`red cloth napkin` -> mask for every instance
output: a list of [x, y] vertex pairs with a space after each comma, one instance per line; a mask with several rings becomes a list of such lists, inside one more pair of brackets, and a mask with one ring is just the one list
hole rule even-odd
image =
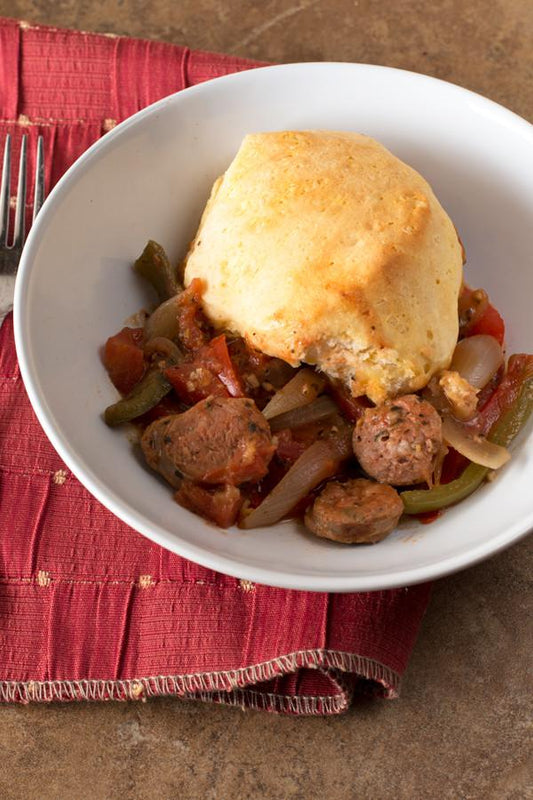
[[[0, 700], [17, 702], [92, 699], [141, 699], [165, 693], [295, 714], [333, 714], [347, 709], [355, 690], [369, 689], [387, 697], [395, 697], [428, 600], [429, 585], [391, 591], [338, 595], [280, 590], [231, 578], [196, 565], [158, 547], [119, 521], [89, 494], [62, 463], [39, 427], [23, 388], [14, 350], [11, 314], [0, 330]], [[215, 76], [256, 66], [253, 62], [155, 42], [37, 27], [13, 20], [0, 20], [0, 134], [12, 133], [17, 147], [23, 132], [30, 135], [30, 154], [39, 133], [45, 139], [47, 191], [87, 147], [119, 121], [164, 96]]]

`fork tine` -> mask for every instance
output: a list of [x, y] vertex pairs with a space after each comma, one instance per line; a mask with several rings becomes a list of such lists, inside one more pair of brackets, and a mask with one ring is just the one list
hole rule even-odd
[[11, 147], [11, 135], [7, 133], [5, 141], [2, 174], [0, 189], [0, 242], [3, 246], [7, 246], [8, 232], [9, 206], [10, 183]]
[[36, 165], [35, 170], [35, 185], [32, 222], [34, 222], [44, 200], [44, 193], [45, 189], [44, 182], [45, 178], [44, 173], [44, 151], [43, 138], [42, 135], [38, 137]]
[[24, 241], [25, 227], [26, 186], [27, 158], [27, 135], [23, 135], [21, 144], [16, 206], [13, 247], [16, 248], [22, 247]]

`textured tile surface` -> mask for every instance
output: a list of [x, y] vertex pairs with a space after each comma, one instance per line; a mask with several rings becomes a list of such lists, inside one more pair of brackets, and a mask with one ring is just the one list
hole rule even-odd
[[[359, 702], [347, 716], [331, 719], [292, 719], [165, 699], [145, 704], [0, 707], [0, 797], [4, 800], [79, 800], [158, 800], [170, 798], [301, 800], [526, 800], [533, 797], [531, 749], [531, 643], [533, 538], [473, 569], [438, 582], [398, 702]], [[42, 23], [153, 38], [272, 61], [341, 60], [387, 64], [438, 76], [482, 93], [533, 121], [533, 5], [530, 0], [299, 0], [293, 2], [237, 0], [101, 0], [0, 0], [0, 14]]]

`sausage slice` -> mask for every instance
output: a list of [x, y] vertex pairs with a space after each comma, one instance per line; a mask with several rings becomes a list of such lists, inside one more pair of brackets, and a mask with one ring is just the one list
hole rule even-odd
[[248, 481], [257, 481], [267, 473], [269, 463], [275, 450], [268, 422], [259, 411], [252, 400], [245, 398], [210, 397], [199, 402], [184, 413], [160, 418], [147, 427], [140, 443], [147, 462], [153, 469], [159, 472], [174, 486], [178, 486], [181, 478], [209, 484], [226, 484], [237, 486]]
[[416, 395], [406, 395], [376, 407], [366, 409], [356, 425], [353, 437], [353, 446], [354, 452], [361, 466], [367, 474], [381, 483], [391, 484], [395, 486], [415, 484], [430, 481], [436, 456], [442, 445], [442, 423], [437, 411], [426, 401]]
[[346, 482], [333, 481], [328, 483], [305, 514], [305, 525], [311, 531], [321, 537], [344, 543], [376, 543], [386, 537], [397, 525], [403, 510], [403, 503], [397, 492], [390, 486], [363, 479], [353, 479]]

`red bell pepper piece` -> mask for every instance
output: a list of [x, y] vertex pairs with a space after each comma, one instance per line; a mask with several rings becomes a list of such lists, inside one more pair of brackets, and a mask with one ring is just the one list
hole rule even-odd
[[357, 397], [353, 397], [347, 386], [339, 381], [329, 380], [329, 392], [339, 407], [343, 415], [351, 422], [356, 423], [361, 417], [367, 408], [373, 407], [372, 403], [365, 395]]
[[165, 375], [182, 401], [191, 405], [211, 395], [225, 397], [245, 397], [242, 384], [229, 355], [225, 335], [221, 334], [196, 351], [193, 358], [176, 366], [170, 367], [165, 370]]
[[525, 381], [533, 375], [533, 355], [525, 354], [514, 354], [509, 359], [506, 373], [498, 386], [477, 414], [467, 425], [483, 435], [488, 434], [490, 430], [498, 419], [507, 411], [517, 398]]

